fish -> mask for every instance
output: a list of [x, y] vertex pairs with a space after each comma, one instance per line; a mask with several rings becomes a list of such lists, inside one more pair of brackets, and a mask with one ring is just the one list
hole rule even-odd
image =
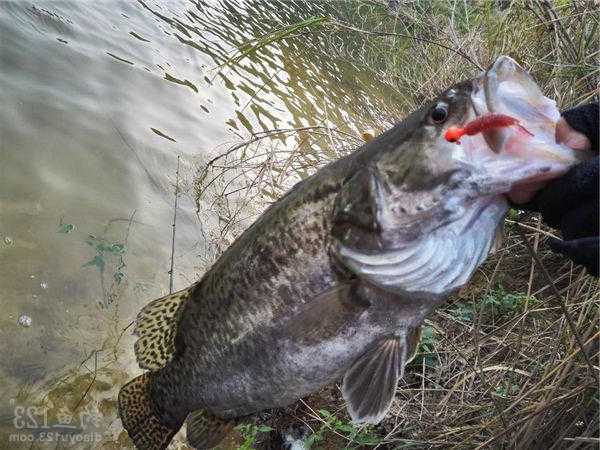
[[[586, 156], [554, 141], [555, 128], [560, 115], [555, 102], [544, 95], [531, 76], [513, 59], [502, 55], [485, 71], [456, 84], [394, 126], [345, 157], [328, 164], [298, 184], [272, 205], [225, 251], [200, 280], [185, 289], [151, 302], [138, 313], [134, 333], [139, 337], [134, 346], [137, 363], [145, 372], [122, 387], [118, 396], [119, 413], [123, 426], [138, 449], [164, 449], [185, 423], [190, 446], [205, 450], [217, 446], [233, 427], [265, 409], [285, 407], [339, 379], [349, 415], [355, 424], [378, 424], [387, 414], [406, 365], [418, 349], [421, 325], [427, 315], [468, 282], [492, 250], [509, 205], [505, 196], [509, 191], [556, 178]], [[459, 139], [446, 139], [449, 128], [466, 130]]]

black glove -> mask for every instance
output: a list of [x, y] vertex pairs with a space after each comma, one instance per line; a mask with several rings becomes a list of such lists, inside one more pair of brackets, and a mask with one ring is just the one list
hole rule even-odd
[[[563, 240], [551, 239], [548, 243], [553, 250], [566, 256], [576, 263], [584, 265], [591, 275], [598, 277], [600, 252], [599, 206], [600, 198], [599, 180], [600, 158], [596, 156], [590, 160], [580, 163], [560, 178], [550, 183], [538, 193], [532, 201], [517, 208], [541, 212], [544, 222], [552, 227], [560, 229]], [[591, 150], [598, 153], [599, 125], [599, 105], [595, 103], [574, 108], [563, 113], [563, 117], [572, 128], [586, 136], [592, 144]]]

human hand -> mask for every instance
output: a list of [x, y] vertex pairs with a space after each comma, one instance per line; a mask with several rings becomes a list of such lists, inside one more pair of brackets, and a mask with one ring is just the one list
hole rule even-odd
[[[590, 139], [582, 133], [576, 130], [561, 116], [556, 126], [555, 137], [557, 143], [562, 143], [575, 150], [590, 150], [592, 145]], [[543, 182], [533, 183], [514, 189], [508, 194], [511, 201], [517, 205], [524, 204], [531, 201], [535, 196], [548, 182], [544, 181]]]
[[[599, 206], [600, 198], [599, 177], [600, 161], [599, 157], [595, 157], [574, 167], [562, 177], [546, 185], [530, 186], [527, 190], [521, 189], [510, 194], [510, 199], [520, 209], [542, 212], [543, 221], [552, 227], [560, 229], [564, 240], [552, 239], [548, 243], [553, 250], [566, 256], [576, 263], [584, 265], [592, 275], [598, 277], [600, 240], [599, 221]], [[591, 104], [567, 111], [559, 121], [556, 128], [556, 140], [578, 150], [588, 149], [598, 153], [598, 104]]]

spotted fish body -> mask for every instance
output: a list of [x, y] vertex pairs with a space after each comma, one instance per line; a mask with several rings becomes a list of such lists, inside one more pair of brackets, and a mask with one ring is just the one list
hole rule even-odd
[[[192, 288], [179, 327], [179, 342], [182, 353], [157, 375], [154, 396], [173, 409], [182, 408], [186, 412], [201, 405], [208, 407], [215, 414], [228, 417], [244, 416], [269, 407], [284, 406], [340, 377], [359, 356], [382, 336], [398, 334], [406, 337], [419, 325], [424, 315], [441, 299], [436, 296], [416, 295], [399, 301], [396, 296], [374, 286], [361, 283], [338, 260], [334, 253], [333, 216], [334, 205], [345, 180], [369, 156], [371, 146], [320, 171], [316, 176], [303, 182], [268, 210], [245, 234], [230, 247], [198, 284]], [[389, 136], [391, 148], [400, 131], [396, 130]], [[196, 384], [186, 383], [186, 379], [199, 380]]]
[[523, 124], [539, 132], [524, 143], [536, 151], [531, 159], [517, 146], [524, 138], [510, 130], [494, 131], [493, 135], [464, 136], [459, 147], [443, 138], [448, 127], [461, 125], [484, 113], [522, 113], [530, 103], [527, 98], [510, 104], [510, 111], [493, 109], [503, 102], [485, 102], [509, 83], [518, 82], [538, 97], [542, 94], [519, 66], [508, 58], [500, 58], [488, 72], [471, 81], [459, 83], [385, 133], [348, 156], [329, 165], [302, 182], [271, 206], [218, 260], [199, 282], [177, 294], [153, 301], [138, 315], [136, 353], [140, 366], [152, 371], [123, 386], [118, 399], [122, 422], [139, 449], [162, 449], [187, 418], [188, 440], [195, 448], [213, 448], [237, 421], [268, 408], [285, 406], [343, 376], [342, 391], [352, 418], [356, 423], [378, 423], [387, 413], [406, 363], [418, 345], [419, 327], [427, 314], [467, 281], [489, 252], [508, 205], [502, 196], [516, 184], [559, 175], [577, 160], [553, 142], [553, 111], [548, 102], [540, 101], [540, 120], [518, 117]]

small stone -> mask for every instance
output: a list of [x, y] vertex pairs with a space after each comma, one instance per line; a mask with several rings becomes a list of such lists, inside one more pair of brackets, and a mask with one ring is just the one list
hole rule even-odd
[[40, 285], [42, 289], [47, 289], [48, 287], [48, 286], [47, 282], [41, 282]]
[[4, 243], [9, 246], [12, 245], [13, 245], [14, 241], [11, 237], [7, 236], [4, 239]]
[[30, 327], [32, 324], [32, 319], [28, 315], [24, 314], [20, 316], [17, 322], [20, 325], [24, 327]]

